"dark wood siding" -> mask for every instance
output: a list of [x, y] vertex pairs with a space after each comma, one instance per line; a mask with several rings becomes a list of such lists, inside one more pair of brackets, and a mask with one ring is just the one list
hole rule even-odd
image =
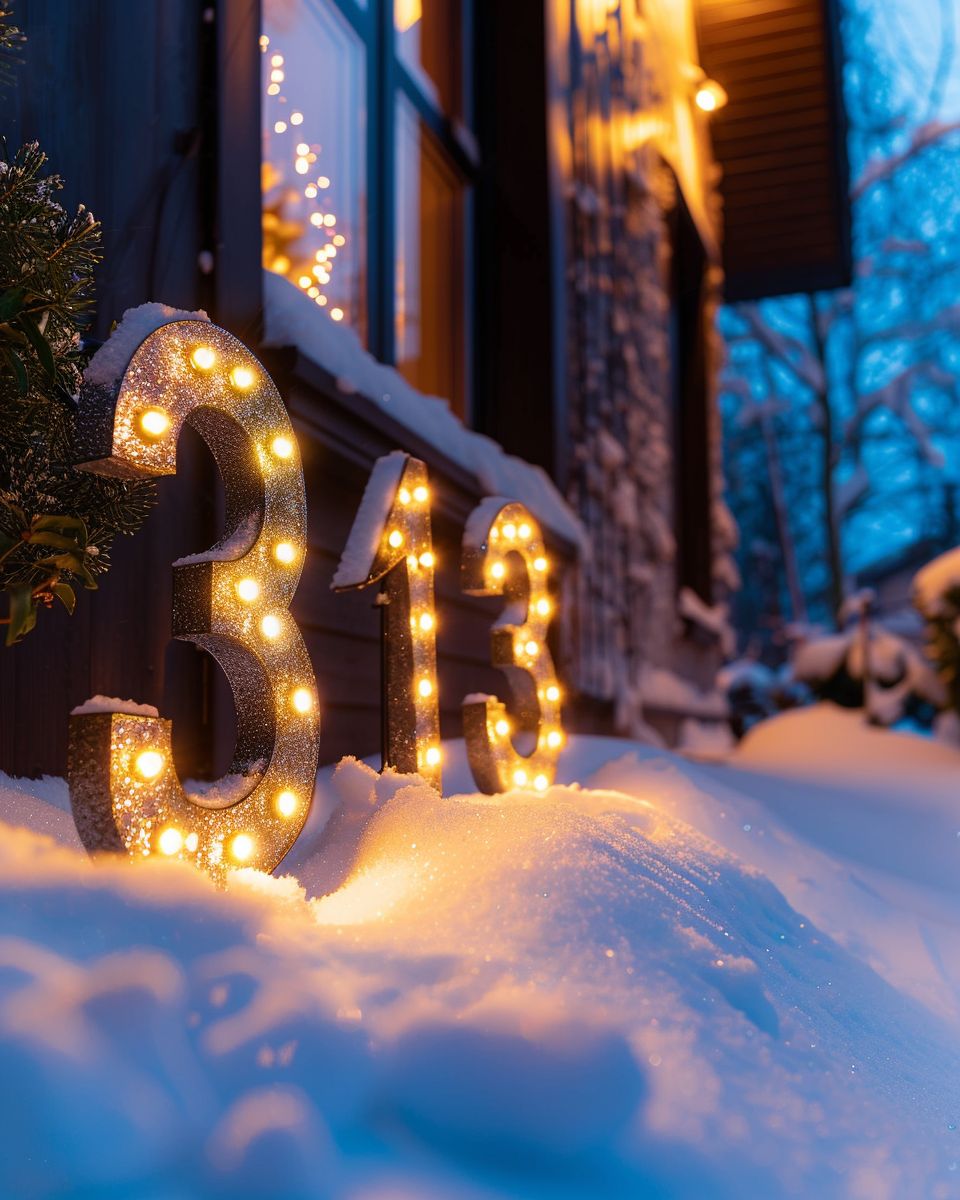
[[723, 170], [721, 189], [724, 205], [724, 262], [726, 298], [734, 300], [847, 285], [851, 270], [849, 201], [835, 0], [697, 0], [700, 57], [706, 73], [725, 87], [730, 102], [712, 118], [713, 147]]

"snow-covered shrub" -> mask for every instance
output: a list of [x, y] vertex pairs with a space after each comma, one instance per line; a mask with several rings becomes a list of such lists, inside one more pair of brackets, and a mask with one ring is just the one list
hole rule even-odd
[[813, 697], [809, 689], [794, 679], [789, 669], [776, 670], [753, 658], [742, 657], [725, 665], [717, 675], [717, 687], [726, 697], [730, 713], [730, 724], [735, 737], [739, 739], [758, 723], [783, 711], [810, 703]]
[[819, 699], [832, 701], [842, 706], [865, 709], [872, 723], [891, 726], [906, 717], [929, 727], [947, 699], [944, 687], [918, 649], [874, 620], [864, 625], [858, 619], [836, 634], [810, 636], [795, 647], [791, 665], [794, 678], [810, 686]]
[[927, 653], [934, 662], [950, 708], [960, 715], [960, 548], [956, 548], [935, 558], [918, 572], [913, 581], [913, 601], [926, 623]]

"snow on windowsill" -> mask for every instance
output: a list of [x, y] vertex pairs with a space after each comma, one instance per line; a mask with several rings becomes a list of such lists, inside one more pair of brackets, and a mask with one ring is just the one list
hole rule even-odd
[[269, 346], [292, 345], [335, 377], [342, 393], [361, 393], [443, 454], [475, 476], [486, 493], [507, 496], [524, 503], [548, 528], [586, 553], [588, 544], [585, 529], [544, 470], [506, 453], [496, 441], [465, 427], [442, 398], [420, 394], [392, 367], [380, 363], [363, 348], [355, 331], [336, 323], [286, 279], [269, 271], [264, 271], [265, 327], [264, 343]]

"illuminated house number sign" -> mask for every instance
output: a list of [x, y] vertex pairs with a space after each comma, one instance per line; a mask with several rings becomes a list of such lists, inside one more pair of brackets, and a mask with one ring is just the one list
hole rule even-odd
[[[320, 715], [316, 682], [306, 646], [289, 610], [303, 567], [306, 549], [306, 506], [302, 466], [292, 425], [276, 387], [258, 360], [233, 336], [206, 321], [190, 319], [164, 324], [139, 344], [114, 386], [84, 384], [80, 413], [88, 470], [130, 478], [175, 474], [178, 435], [187, 422], [202, 435], [218, 463], [226, 492], [225, 536], [210, 550], [173, 565], [173, 637], [193, 642], [214, 656], [231, 684], [237, 715], [237, 745], [229, 778], [203, 796], [185, 793], [172, 760], [171, 721], [138, 712], [80, 712], [70, 717], [69, 782], [74, 819], [85, 848], [187, 859], [216, 877], [239, 865], [272, 871], [298, 838], [309, 809], [319, 756]], [[468, 757], [478, 787], [489, 794], [520, 786], [544, 791], [552, 781], [563, 740], [559, 687], [545, 639], [554, 608], [547, 589], [549, 567], [538, 523], [522, 505], [498, 496], [483, 501], [467, 521], [461, 577], [467, 594], [504, 596], [504, 611], [492, 630], [492, 663], [506, 672], [515, 696], [515, 728], [497, 696], [467, 696], [462, 710]], [[429, 478], [424, 463], [398, 451], [376, 462], [332, 586], [338, 591], [380, 584], [384, 609], [385, 763], [442, 788]]]

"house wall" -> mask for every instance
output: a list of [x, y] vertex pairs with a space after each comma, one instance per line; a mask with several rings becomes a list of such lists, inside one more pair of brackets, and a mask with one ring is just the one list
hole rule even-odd
[[[567, 354], [565, 385], [570, 460], [565, 492], [587, 527], [592, 554], [568, 580], [571, 617], [565, 657], [585, 721], [638, 735], [650, 724], [671, 741], [677, 738], [685, 714], [716, 719], [724, 710], [714, 699], [696, 693], [709, 691], [723, 651], [720, 608], [714, 608], [708, 626], [682, 616], [677, 530], [692, 489], [703, 489], [701, 514], [685, 536], [698, 538], [706, 557], [702, 600], [722, 604], [732, 577], [727, 556], [733, 530], [720, 505], [719, 441], [712, 390], [716, 371], [716, 342], [710, 330], [720, 276], [715, 263], [719, 239], [715, 171], [703, 125], [692, 110], [690, 79], [697, 60], [689, 4], [649, 2], [548, 4], [551, 53], [551, 139], [562, 205], [556, 230], [565, 255], [565, 324], [559, 336]], [[671, 217], [681, 197], [706, 261], [702, 307], [707, 388], [697, 411], [677, 410], [675, 315], [671, 295]], [[689, 464], [703, 463], [696, 477]]]

